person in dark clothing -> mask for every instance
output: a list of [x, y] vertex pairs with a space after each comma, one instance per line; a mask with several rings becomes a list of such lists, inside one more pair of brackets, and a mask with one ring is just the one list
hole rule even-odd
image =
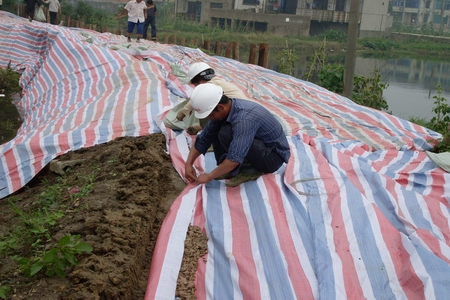
[[145, 21], [143, 32], [143, 38], [146, 39], [147, 37], [147, 31], [150, 24], [151, 27], [151, 38], [152, 40], [156, 40], [157, 29], [156, 26], [156, 16], [157, 8], [155, 4], [154, 4], [152, 0], [147, 0], [146, 4], [147, 6], [147, 17]]
[[[223, 89], [211, 83], [204, 83], [196, 87], [192, 93], [191, 102], [196, 117], [200, 119], [208, 117], [210, 120], [196, 138], [194, 146], [190, 150], [185, 166], [185, 177], [187, 181], [199, 184], [204, 184], [213, 180], [230, 179], [225, 185], [231, 187], [236, 186], [244, 182], [254, 180], [263, 174], [272, 173], [278, 170], [283, 163], [287, 163], [290, 157], [290, 147], [281, 124], [268, 110], [259, 104], [244, 99], [230, 98], [223, 94]], [[205, 154], [211, 145], [213, 145], [214, 155], [218, 166], [209, 173], [197, 174], [197, 170], [193, 166], [195, 161], [201, 154]]]
[[40, 5], [37, 0], [27, 0], [26, 12], [27, 16], [27, 17], [30, 21], [30, 22], [32, 21], [34, 17], [36, 4], [38, 4]]

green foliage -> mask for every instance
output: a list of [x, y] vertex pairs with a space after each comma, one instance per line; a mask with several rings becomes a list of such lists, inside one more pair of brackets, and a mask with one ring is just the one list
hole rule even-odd
[[[444, 137], [443, 139], [439, 140], [437, 144], [435, 146], [433, 150], [433, 152], [438, 153], [446, 152], [450, 152], [450, 143], [446, 142]], [[450, 135], [448, 132], [448, 137], [450, 137]]]
[[7, 198], [12, 209], [17, 215], [19, 219], [15, 227], [5, 234], [0, 237], [0, 254], [9, 254], [15, 251], [26, 248], [35, 249], [41, 247], [42, 243], [50, 238], [50, 231], [65, 214], [62, 209], [68, 203], [74, 203], [91, 192], [94, 186], [95, 177], [103, 170], [93, 169], [92, 174], [80, 175], [76, 182], [68, 182], [65, 176], [59, 177], [53, 185], [45, 180], [41, 183], [45, 186], [41, 193], [37, 194], [33, 204], [35, 206], [28, 212], [21, 210], [14, 202], [14, 197]]
[[63, 14], [68, 17], [74, 20], [82, 21], [86, 24], [91, 24], [96, 26], [98, 30], [101, 30], [102, 28], [109, 27], [113, 28], [118, 26], [118, 20], [112, 18], [112, 14], [105, 13], [99, 9], [96, 9], [90, 6], [88, 2], [83, 0], [77, 1], [75, 6], [73, 6], [66, 0], [61, 0], [61, 9]]
[[293, 76], [294, 74], [295, 67], [295, 63], [298, 59], [298, 58], [295, 53], [295, 51], [288, 46], [288, 42], [286, 40], [286, 47], [282, 51], [278, 53], [277, 58], [279, 72]]
[[434, 104], [432, 111], [436, 115], [429, 121], [418, 118], [410, 118], [410, 121], [414, 123], [428, 128], [434, 131], [441, 133], [443, 136], [435, 145], [433, 151], [437, 153], [444, 152], [450, 152], [450, 106], [447, 101], [442, 95], [442, 88], [439, 82], [436, 88], [438, 94], [432, 97], [435, 99]]
[[318, 73], [326, 64], [326, 39], [324, 38], [322, 42], [318, 48], [314, 50], [314, 53], [308, 60], [306, 71], [303, 76], [304, 81], [305, 80], [310, 80], [313, 78], [314, 74]]
[[12, 95], [21, 92], [21, 88], [19, 84], [20, 74], [16, 72], [11, 68], [9, 63], [6, 68], [0, 68], [0, 94], [4, 94], [6, 97], [0, 97], [0, 103], [6, 104], [11, 103], [12, 99]]
[[[389, 84], [382, 82], [381, 74], [379, 70], [375, 69], [370, 77], [358, 76], [354, 76], [354, 86], [351, 100], [361, 105], [387, 111], [389, 107], [386, 100], [383, 96], [383, 90], [387, 88]], [[323, 87], [335, 93], [342, 94], [344, 77], [344, 66], [337, 64], [332, 64], [326, 65], [319, 71], [318, 77], [319, 81], [318, 84]]]
[[0, 286], [0, 298], [3, 299], [7, 299], [6, 297], [7, 293], [11, 292], [10, 291], [10, 286]]
[[379, 70], [375, 69], [372, 73], [370, 77], [358, 76], [354, 76], [354, 86], [352, 98], [352, 101], [365, 106], [375, 108], [375, 109], [387, 111], [389, 107], [386, 100], [383, 96], [383, 90], [389, 87], [387, 83], [382, 82], [382, 78]]
[[425, 23], [421, 25], [420, 29], [420, 33], [423, 35], [431, 35], [436, 36], [434, 35], [439, 35], [439, 31], [435, 30], [435, 29], [432, 23]]
[[336, 64], [327, 65], [322, 68], [319, 72], [318, 76], [319, 80], [319, 85], [333, 92], [341, 94], [343, 90], [344, 68], [344, 66]]
[[19, 209], [9, 197], [8, 201], [14, 212], [18, 214], [23, 223], [26, 227], [28, 231], [37, 237], [37, 239], [50, 238], [49, 227], [54, 226], [57, 220], [64, 216], [64, 213], [61, 211], [50, 211], [46, 208], [40, 208], [36, 210], [31, 213], [27, 213]]
[[442, 95], [442, 88], [439, 82], [436, 89], [438, 94], [432, 97], [435, 99], [434, 104], [432, 111], [436, 114], [430, 121], [431, 129], [432, 129], [443, 134], [445, 133], [450, 123], [450, 106], [447, 101]]
[[47, 276], [52, 276], [56, 275], [60, 277], [65, 277], [65, 271], [68, 267], [78, 265], [77, 255], [83, 252], [92, 252], [93, 248], [89, 244], [79, 241], [80, 235], [73, 235], [68, 234], [59, 240], [59, 241], [55, 247], [47, 251], [38, 252], [31, 258], [26, 258], [22, 257], [18, 259], [19, 268], [27, 277], [31, 277], [41, 272]]
[[366, 39], [359, 42], [365, 47], [373, 50], [380, 51], [390, 51], [396, 49], [400, 49], [400, 45], [397, 43], [393, 41], [387, 40], [382, 40]]
[[345, 43], [347, 40], [347, 36], [346, 32], [337, 30], [327, 29], [329, 30], [326, 30], [319, 35], [318, 34], [318, 38], [322, 40], [326, 39], [328, 41], [334, 41], [342, 43]]

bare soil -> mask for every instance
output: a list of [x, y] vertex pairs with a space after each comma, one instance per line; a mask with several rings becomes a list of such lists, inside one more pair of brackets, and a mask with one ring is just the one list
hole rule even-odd
[[[56, 159], [61, 162], [78, 161], [61, 176], [49, 170], [47, 165], [28, 185], [9, 197], [0, 200], [0, 241], [6, 237], [16, 225], [22, 221], [19, 215], [13, 211], [8, 199], [12, 200], [19, 209], [26, 213], [39, 208], [39, 195], [63, 179], [67, 186], [58, 204], [65, 214], [49, 230], [50, 238], [37, 246], [23, 245], [0, 255], [0, 287], [8, 286], [12, 289], [7, 294], [7, 299], [144, 299], [153, 251], [161, 224], [171, 204], [184, 188], [185, 184], [173, 167], [170, 157], [165, 151], [165, 137], [161, 133], [143, 137], [122, 137], [108, 143], [68, 153]], [[65, 269], [66, 277], [47, 277], [40, 272], [31, 278], [25, 277], [13, 256], [31, 257], [33, 247], [50, 247], [67, 234], [80, 235], [80, 240], [94, 247], [92, 252], [77, 255], [78, 265]], [[198, 258], [206, 254], [206, 238], [198, 227], [189, 227], [182, 267], [179, 276], [176, 295], [183, 299], [194, 299], [195, 288], [193, 283]], [[87, 195], [77, 192], [84, 189], [79, 184], [88, 178], [92, 187]]]

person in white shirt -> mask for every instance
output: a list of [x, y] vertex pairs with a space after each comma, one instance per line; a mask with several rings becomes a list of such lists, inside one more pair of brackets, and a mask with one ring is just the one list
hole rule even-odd
[[140, 42], [140, 39], [142, 36], [144, 26], [147, 16], [146, 3], [141, 0], [130, 0], [126, 5], [120, 14], [115, 18], [119, 18], [124, 16], [127, 11], [128, 13], [128, 23], [127, 32], [128, 42], [131, 42], [131, 34], [134, 30], [135, 25], [137, 28], [137, 32], [136, 36], [137, 36], [136, 42]]
[[[189, 83], [195, 86], [197, 86], [208, 82], [221, 87], [225, 95], [231, 98], [247, 99], [243, 92], [235, 85], [232, 83], [228, 82], [224, 79], [215, 75], [215, 71], [207, 64], [203, 62], [195, 62], [189, 68], [188, 73]], [[163, 121], [166, 127], [174, 129], [186, 129], [187, 133], [193, 135], [197, 134], [206, 124], [208, 122], [208, 118], [201, 119], [197, 119], [192, 112], [193, 108], [189, 99], [187, 99], [175, 107], [166, 116]]]
[[61, 6], [58, 0], [49, 0], [47, 1], [43, 0], [41, 1], [49, 5], [50, 23], [54, 25], [58, 24], [57, 23], [57, 19], [58, 13], [61, 13]]

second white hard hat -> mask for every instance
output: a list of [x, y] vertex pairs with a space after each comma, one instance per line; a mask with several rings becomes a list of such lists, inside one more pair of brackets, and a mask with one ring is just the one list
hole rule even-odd
[[188, 71], [188, 76], [189, 82], [195, 77], [201, 73], [202, 72], [208, 69], [211, 69], [211, 67], [207, 64], [203, 62], [196, 62], [191, 65]]
[[223, 93], [223, 89], [220, 87], [211, 83], [205, 83], [197, 86], [193, 91], [190, 100], [193, 108], [195, 112], [195, 117], [202, 119], [206, 118], [213, 110], [217, 105], [222, 97]]

